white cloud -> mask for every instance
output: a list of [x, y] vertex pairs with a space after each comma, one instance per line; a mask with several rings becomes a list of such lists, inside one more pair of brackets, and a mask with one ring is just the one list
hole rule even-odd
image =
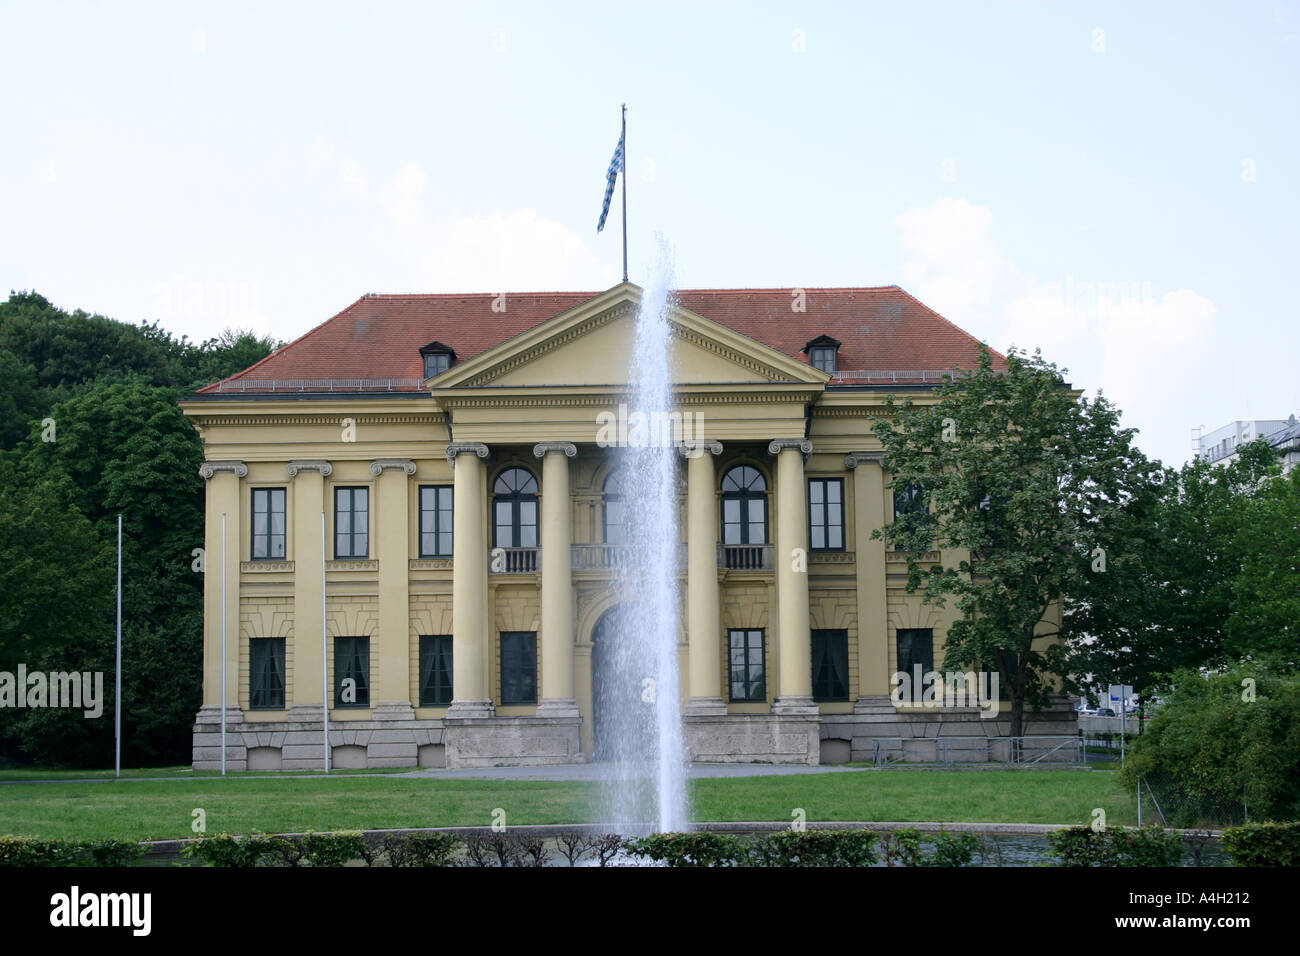
[[1193, 289], [1178, 289], [1154, 296], [1150, 283], [1085, 279], [1071, 274], [1047, 283], [1027, 274], [1007, 256], [996, 239], [992, 211], [964, 200], [942, 199], [927, 207], [910, 209], [898, 217], [904, 286], [937, 311], [999, 350], [1012, 345], [1029, 352], [1040, 347], [1046, 359], [1070, 370], [1070, 380], [1094, 393], [1100, 388], [1125, 414], [1125, 423], [1141, 428], [1146, 451], [1169, 460], [1179, 460], [1188, 424], [1182, 419], [1184, 404], [1174, 397], [1182, 383], [1196, 381], [1200, 368], [1210, 363], [1209, 346], [1217, 312], [1215, 304]]
[[531, 209], [519, 209], [446, 221], [429, 221], [423, 208], [427, 177], [419, 165], [408, 164], [380, 189], [380, 202], [393, 232], [392, 238], [412, 267], [412, 286], [422, 291], [493, 291], [598, 290], [614, 285], [619, 279], [613, 269], [600, 261], [583, 239], [558, 222], [541, 218]]

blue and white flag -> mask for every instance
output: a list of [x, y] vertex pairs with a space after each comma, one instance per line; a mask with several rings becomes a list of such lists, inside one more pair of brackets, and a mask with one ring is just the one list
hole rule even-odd
[[624, 139], [622, 133], [607, 172], [607, 184], [597, 229], [598, 233], [603, 230], [618, 175], [624, 168]]

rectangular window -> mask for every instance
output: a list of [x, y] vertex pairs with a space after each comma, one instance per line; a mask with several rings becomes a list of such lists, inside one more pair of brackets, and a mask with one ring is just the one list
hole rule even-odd
[[420, 557], [451, 557], [453, 552], [453, 486], [423, 486], [419, 488], [420, 526]]
[[813, 348], [810, 353], [810, 362], [816, 368], [828, 374], [834, 374], [836, 370], [836, 348], [822, 346]]
[[[907, 530], [923, 528], [930, 524], [929, 504], [923, 496], [920, 488], [911, 484], [896, 485], [893, 492], [894, 522], [902, 522]], [[931, 537], [930, 544], [934, 543]]]
[[500, 636], [501, 642], [501, 701], [503, 705], [535, 704], [537, 700], [536, 677], [537, 673], [536, 632], [502, 632]]
[[368, 558], [368, 487], [341, 487], [335, 489], [335, 558]]
[[369, 706], [369, 637], [335, 637], [334, 642], [334, 708], [363, 708]]
[[843, 629], [811, 630], [812, 670], [812, 686], [814, 701], [845, 701], [849, 699], [848, 678], [848, 647], [847, 630]]
[[810, 524], [809, 535], [810, 549], [839, 551], [844, 549], [843, 480], [837, 479], [813, 479], [809, 481], [809, 516]]
[[420, 706], [446, 706], [452, 702], [452, 657], [453, 651], [451, 635], [421, 635], [419, 644]]
[[760, 629], [732, 629], [728, 631], [729, 649], [729, 673], [730, 699], [734, 702], [761, 702], [766, 700], [764, 657], [764, 631]]
[[[906, 674], [907, 680], [903, 685], [904, 690], [910, 689], [911, 693], [902, 695], [904, 700], [921, 701], [923, 690], [922, 684], [925, 674], [933, 670], [933, 630], [928, 628], [915, 628], [896, 630], [898, 672]], [[921, 680], [916, 679], [918, 666]]]
[[252, 638], [249, 645], [250, 654], [249, 705], [251, 709], [283, 709], [285, 705], [285, 638]]
[[251, 559], [256, 560], [282, 560], [285, 556], [285, 488], [258, 488], [252, 490], [252, 548]]

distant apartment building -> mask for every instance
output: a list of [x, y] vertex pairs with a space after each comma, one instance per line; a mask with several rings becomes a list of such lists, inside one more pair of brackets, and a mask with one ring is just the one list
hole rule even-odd
[[1288, 424], [1286, 420], [1252, 420], [1250, 421], [1235, 421], [1213, 431], [1193, 437], [1196, 444], [1196, 456], [1207, 460], [1213, 464], [1226, 463], [1236, 458], [1238, 448], [1243, 445], [1283, 428]]
[[1288, 473], [1295, 467], [1300, 464], [1300, 424], [1297, 423], [1296, 416], [1292, 414], [1282, 428], [1272, 432], [1265, 436], [1282, 460], [1284, 474]]

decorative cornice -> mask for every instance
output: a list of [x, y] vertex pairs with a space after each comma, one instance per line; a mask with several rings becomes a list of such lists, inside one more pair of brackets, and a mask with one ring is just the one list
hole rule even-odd
[[291, 478], [295, 477], [300, 471], [317, 471], [323, 477], [328, 477], [332, 472], [332, 466], [328, 461], [320, 460], [295, 460], [287, 463], [285, 467], [286, 475]]
[[874, 464], [878, 466], [882, 465], [883, 457], [883, 453], [879, 452], [870, 452], [860, 451], [846, 454], [844, 458], [844, 464], [847, 470], [853, 470], [859, 464]]
[[420, 558], [418, 559], [408, 559], [408, 566], [409, 570], [430, 570], [449, 569], [453, 568], [453, 558]]
[[335, 559], [326, 561], [326, 571], [371, 571], [378, 570], [380, 564], [377, 559]]
[[248, 473], [247, 465], [243, 461], [231, 460], [223, 461], [206, 461], [201, 464], [199, 470], [199, 475], [206, 480], [211, 479], [216, 473], [229, 472], [240, 478], [246, 477]]
[[417, 469], [415, 463], [408, 459], [379, 459], [371, 462], [369, 469], [371, 474], [376, 477], [386, 470], [402, 470], [407, 476], [414, 475]]
[[286, 560], [252, 560], [241, 562], [240, 567], [241, 572], [250, 573], [293, 572], [295, 562]]
[[855, 555], [851, 552], [808, 551], [809, 563], [826, 564], [851, 564], [855, 563]]
[[[588, 386], [552, 386], [529, 386], [539, 394], [531, 395], [486, 395], [480, 392], [449, 393], [438, 396], [440, 403], [447, 409], [569, 407], [588, 407], [607, 408], [628, 401], [631, 391], [621, 385], [599, 393], [578, 395], [558, 393], [551, 389], [584, 388]], [[718, 405], [768, 403], [783, 404], [807, 404], [821, 394], [813, 391], [763, 391], [731, 390], [726, 386], [709, 386], [711, 390], [695, 391], [682, 391], [674, 395], [674, 405]], [[692, 388], [688, 383], [683, 388]]]
[[544, 458], [547, 453], [556, 452], [562, 453], [568, 458], [575, 458], [577, 451], [576, 447], [573, 443], [564, 441], [548, 441], [535, 444], [533, 450], [534, 456], [540, 459]]
[[841, 417], [860, 418], [864, 417], [873, 418], [885, 418], [890, 417], [891, 413], [889, 409], [872, 406], [848, 405], [835, 405], [825, 406], [820, 404], [813, 407], [813, 416], [817, 418], [834, 418]]
[[685, 457], [690, 458], [699, 457], [705, 450], [715, 456], [720, 455], [723, 450], [722, 443], [716, 440], [696, 439], [683, 439], [677, 447], [680, 453]]
[[454, 468], [456, 458], [461, 454], [474, 454], [481, 459], [487, 459], [489, 452], [486, 444], [475, 442], [451, 442], [446, 447], [445, 454], [450, 465]]
[[769, 442], [767, 450], [769, 455], [776, 456], [783, 450], [794, 449], [801, 451], [804, 456], [810, 455], [814, 449], [811, 441], [807, 439], [776, 439]]

